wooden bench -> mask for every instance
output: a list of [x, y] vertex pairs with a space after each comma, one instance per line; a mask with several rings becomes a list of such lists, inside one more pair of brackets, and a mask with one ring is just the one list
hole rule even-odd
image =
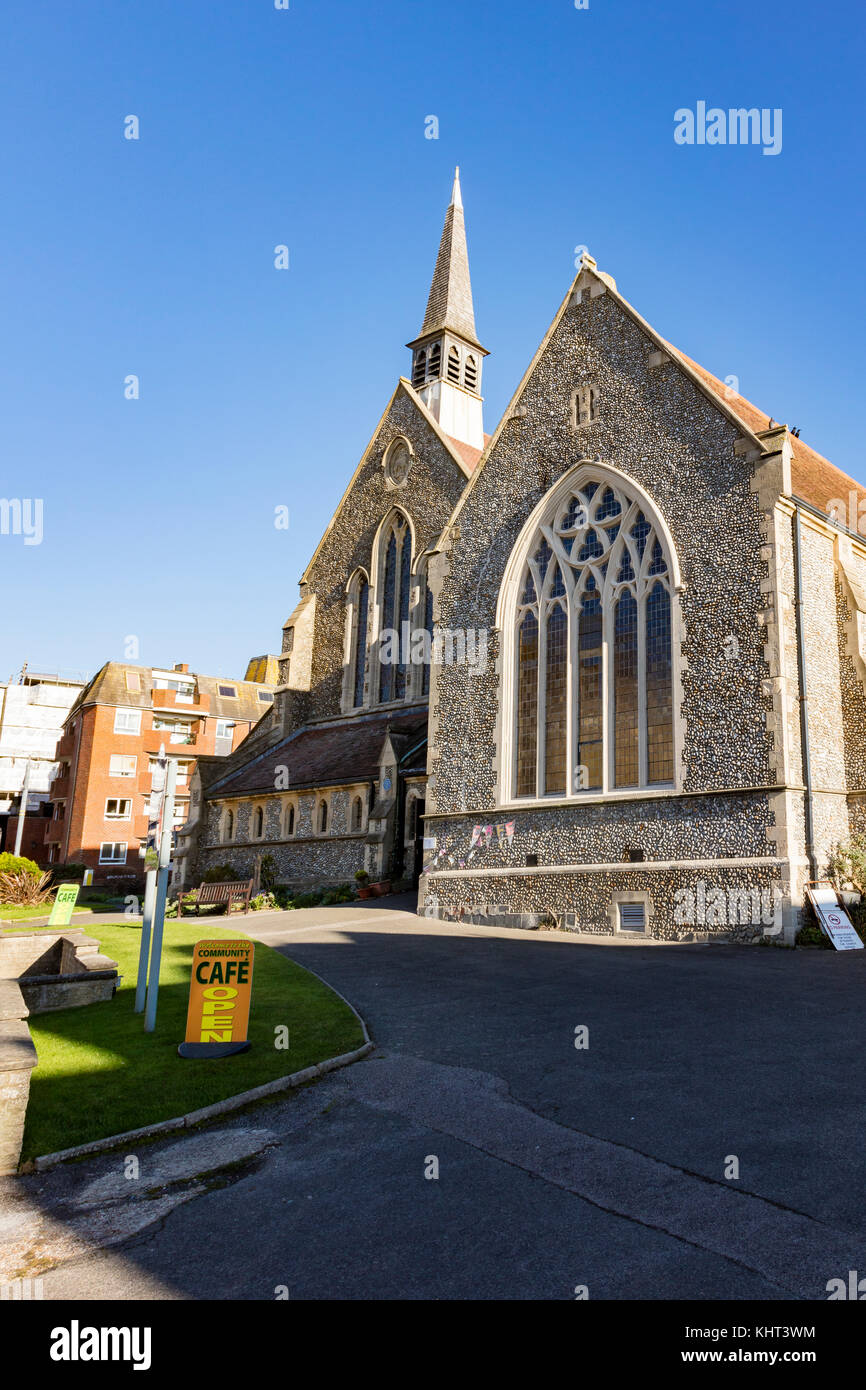
[[227, 916], [231, 913], [233, 901], [243, 902], [245, 914], [249, 912], [249, 907], [253, 884], [253, 879], [243, 881], [204, 882], [196, 889], [194, 906], [196, 915], [200, 915], [199, 910], [200, 906], [225, 902], [227, 906]]

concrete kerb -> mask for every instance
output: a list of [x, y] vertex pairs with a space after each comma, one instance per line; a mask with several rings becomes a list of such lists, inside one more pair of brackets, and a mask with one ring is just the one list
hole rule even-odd
[[194, 1126], [300, 1086], [361, 1059], [374, 1050], [365, 1021], [348, 999], [308, 967], [302, 967], [317, 978], [348, 1007], [361, 1025], [364, 1042], [360, 1048], [328, 1059], [293, 1073], [183, 1115], [35, 1158], [25, 1165], [27, 1171], [42, 1172], [63, 1162], [105, 1152], [122, 1145]]
[[374, 1048], [374, 1042], [368, 1041], [359, 1048], [252, 1089], [183, 1115], [36, 1158], [25, 1166], [32, 1171], [42, 1172], [63, 1162], [105, 1152], [122, 1145], [194, 1126], [302, 1085], [341, 1067], [349, 1065], [369, 1054]]

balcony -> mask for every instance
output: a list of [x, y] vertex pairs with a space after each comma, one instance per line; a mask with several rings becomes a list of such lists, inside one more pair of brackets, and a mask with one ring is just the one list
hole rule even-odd
[[54, 754], [54, 760], [58, 761], [65, 758], [71, 759], [74, 753], [75, 745], [75, 738], [73, 734], [69, 733], [64, 733], [58, 741]]
[[173, 732], [169, 730], [155, 730], [145, 735], [144, 744], [144, 750], [147, 755], [154, 757], [158, 755], [160, 746], [164, 744], [167, 756], [186, 756], [186, 750], [193, 750], [200, 745], [194, 724], [187, 735]]
[[185, 695], [173, 690], [153, 687], [150, 692], [153, 710], [176, 710], [180, 712], [194, 710], [198, 714], [204, 714], [209, 711], [210, 703], [210, 695], [197, 692], [192, 695]]
[[45, 844], [59, 843], [62, 841], [66, 823], [65, 820], [53, 820], [46, 821], [46, 830], [44, 840]]
[[70, 778], [68, 773], [53, 779], [50, 785], [50, 794], [51, 800], [58, 800], [67, 799], [70, 794]]

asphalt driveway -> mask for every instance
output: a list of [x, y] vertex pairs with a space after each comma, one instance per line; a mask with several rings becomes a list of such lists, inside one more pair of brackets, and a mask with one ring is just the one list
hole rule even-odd
[[[45, 1297], [274, 1299], [277, 1287], [297, 1299], [572, 1299], [585, 1286], [590, 1298], [824, 1299], [827, 1281], [866, 1266], [866, 1178], [862, 1164], [865, 953], [808, 952], [756, 947], [587, 945], [555, 933], [522, 933], [426, 922], [390, 900], [250, 918], [247, 928], [327, 980], [360, 1010], [378, 1047], [370, 1058], [293, 1096], [218, 1125], [205, 1165], [176, 1139], [140, 1150], [145, 1186], [118, 1195], [112, 1237], [68, 1247], [44, 1275]], [[39, 1206], [48, 1232], [62, 1230], [84, 1189], [104, 1193], [121, 1159], [109, 1156], [17, 1183], [18, 1207]], [[148, 1222], [143, 1199], [164, 1204]], [[216, 1173], [231, 1142], [233, 1166]], [[175, 1176], [161, 1181], [160, 1155]]]

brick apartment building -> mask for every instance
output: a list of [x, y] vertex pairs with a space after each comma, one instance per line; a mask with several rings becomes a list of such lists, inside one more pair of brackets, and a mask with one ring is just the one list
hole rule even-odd
[[[49, 863], [81, 863], [94, 871], [94, 883], [124, 888], [143, 877], [139, 849], [147, 833], [147, 807], [160, 746], [179, 760], [175, 826], [188, 819], [190, 778], [198, 755], [226, 755], [239, 745], [273, 701], [273, 682], [195, 675], [184, 663], [168, 668], [150, 668], [109, 661], [84, 688], [70, 710], [55, 752], [57, 767], [51, 786], [52, 818], [46, 822], [44, 860]], [[275, 660], [260, 657], [251, 662], [247, 674], [274, 676]]]

